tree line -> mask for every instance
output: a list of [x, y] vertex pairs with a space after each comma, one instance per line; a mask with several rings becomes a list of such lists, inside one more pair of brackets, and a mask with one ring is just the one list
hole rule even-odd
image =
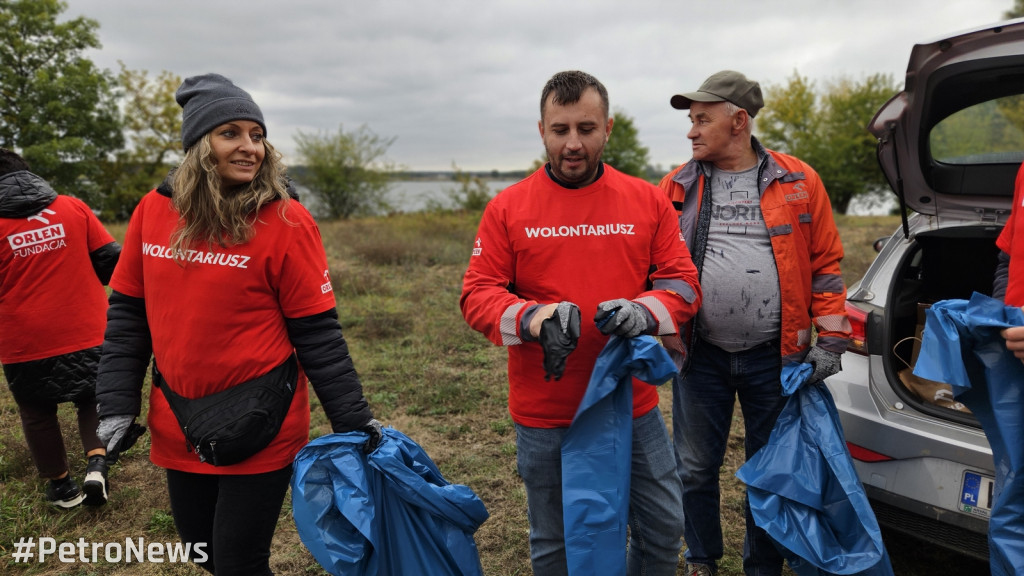
[[[83, 54], [87, 49], [100, 49], [97, 21], [84, 17], [58, 22], [68, 5], [61, 0], [0, 0], [0, 146], [18, 151], [38, 175], [49, 181], [56, 190], [81, 198], [108, 220], [126, 221], [143, 195], [158, 185], [181, 159], [181, 111], [173, 95], [183, 79], [167, 70], [152, 77], [146, 70], [130, 70], [121, 61], [118, 73], [100, 69]], [[295, 138], [302, 165], [295, 167], [296, 182], [312, 193], [321, 216], [337, 219], [387, 210], [383, 192], [397, 167], [384, 156], [393, 139], [378, 136], [364, 125], [352, 131], [339, 127], [337, 132], [299, 133]]]
[[[127, 220], [140, 198], [159, 183], [181, 158], [180, 110], [173, 97], [182, 78], [166, 70], [152, 76], [146, 71], [130, 70], [121, 61], [118, 73], [99, 69], [83, 53], [100, 47], [97, 21], [83, 17], [57, 22], [68, 6], [61, 0], [0, 0], [0, 146], [19, 151], [36, 172], [61, 192], [79, 196], [109, 220]], [[800, 156], [820, 173], [835, 210], [844, 214], [855, 197], [884, 189], [886, 184], [875, 157], [876, 140], [865, 128], [879, 107], [898, 92], [901, 86], [890, 76], [876, 73], [859, 80], [841, 76], [818, 85], [795, 71], [784, 84], [765, 86], [765, 108], [756, 120], [755, 133], [766, 147]], [[294, 137], [299, 158], [291, 173], [297, 182], [314, 196], [318, 217], [344, 218], [388, 211], [384, 193], [402, 168], [387, 159], [387, 151], [395, 139], [378, 135], [365, 125], [349, 130], [300, 132]], [[642, 145], [633, 119], [624, 110], [615, 110], [614, 125], [603, 159], [623, 172], [655, 181], [670, 169], [650, 165], [648, 149]], [[459, 207], [476, 207], [487, 201], [487, 186], [453, 166], [455, 187], [449, 194]], [[1024, 123], [1024, 103], [1005, 101], [995, 107], [1006, 118], [998, 127], [1012, 137]], [[953, 155], [966, 139], [957, 130], [935, 136], [935, 144]], [[985, 127], [971, 117], [946, 125], [976, 132]], [[1007, 18], [1024, 15], [1024, 0], [1016, 0], [1014, 9], [1003, 14]], [[543, 157], [533, 163], [535, 168], [547, 160]]]

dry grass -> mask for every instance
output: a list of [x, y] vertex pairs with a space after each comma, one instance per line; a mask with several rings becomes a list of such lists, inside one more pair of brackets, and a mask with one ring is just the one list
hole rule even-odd
[[[515, 471], [515, 434], [506, 409], [505, 353], [465, 326], [457, 308], [461, 280], [479, 214], [424, 214], [322, 224], [343, 326], [369, 399], [379, 418], [413, 438], [429, 453], [449, 481], [470, 486], [486, 503], [491, 517], [475, 535], [485, 573], [492, 576], [530, 575], [525, 495]], [[9, 555], [19, 537], [51, 536], [61, 541], [120, 541], [130, 538], [176, 542], [162, 471], [147, 461], [148, 436], [110, 473], [113, 490], [111, 503], [97, 510], [81, 508], [67, 513], [51, 509], [42, 502], [43, 484], [35, 476], [21, 432], [13, 400], [5, 386], [0, 389], [0, 573], [62, 575], [193, 575], [205, 573], [190, 566], [167, 564], [14, 564]], [[727, 552], [719, 572], [724, 576], [741, 575], [743, 485], [733, 476], [742, 459], [742, 419], [736, 415], [723, 480], [723, 525]], [[839, 220], [847, 255], [845, 274], [850, 283], [871, 260], [870, 241], [896, 229], [898, 217], [852, 217]], [[917, 543], [893, 539], [890, 549], [898, 574], [916, 576], [959, 573], [980, 574], [977, 566], [952, 555], [936, 555]], [[286, 500], [273, 545], [272, 566], [278, 574], [324, 574], [299, 541]], [[64, 406], [61, 416], [70, 453], [81, 454], [71, 412]], [[312, 425], [314, 438], [330, 430], [314, 396]], [[661, 408], [670, 421], [671, 392], [663, 386]], [[85, 463], [76, 457], [72, 471], [81, 479]], [[123, 235], [123, 227], [114, 227], [115, 236]]]
[[845, 216], [839, 215], [836, 219], [845, 253], [842, 266], [844, 280], [847, 286], [859, 279], [875, 257], [876, 253], [872, 248], [873, 241], [881, 237], [888, 237], [900, 226], [901, 220], [899, 216]]

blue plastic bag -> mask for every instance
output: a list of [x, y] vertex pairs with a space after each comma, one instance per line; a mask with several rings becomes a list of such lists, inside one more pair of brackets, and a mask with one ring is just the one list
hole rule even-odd
[[811, 364], [805, 363], [790, 363], [782, 369], [781, 373], [782, 393], [783, 396], [790, 396], [802, 387], [813, 373], [814, 368]]
[[769, 441], [737, 471], [736, 476], [747, 484], [748, 501], [756, 524], [769, 534], [795, 573], [801, 576], [868, 574], [882, 576], [892, 576], [893, 572], [876, 519], [854, 468], [831, 395], [823, 383], [804, 383], [812, 371], [807, 364], [791, 364], [782, 369], [783, 390], [791, 394], [772, 431]]
[[1024, 563], [1024, 364], [1008, 350], [1000, 333], [1005, 328], [1024, 325], [1024, 310], [975, 292], [969, 301], [959, 299], [939, 301], [927, 310], [921, 349], [914, 371], [917, 376], [950, 384], [955, 397], [968, 407], [981, 424], [992, 450], [995, 467], [994, 499], [989, 520], [990, 571], [993, 576], [1015, 575]]
[[651, 335], [625, 339], [612, 336], [597, 359], [584, 397], [562, 444], [563, 517], [566, 553], [570, 575], [626, 574], [626, 550], [632, 446], [632, 377], [656, 386], [667, 381], [676, 371], [675, 364], [661, 345]]
[[489, 517], [484, 504], [467, 486], [447, 483], [429, 456], [415, 442], [394, 428], [384, 428], [381, 442], [373, 453], [366, 455], [361, 448], [369, 436], [361, 431], [327, 435], [310, 442], [296, 455], [292, 483], [293, 515], [301, 540], [324, 569], [334, 576], [461, 575], [481, 575], [482, 571], [473, 533]]

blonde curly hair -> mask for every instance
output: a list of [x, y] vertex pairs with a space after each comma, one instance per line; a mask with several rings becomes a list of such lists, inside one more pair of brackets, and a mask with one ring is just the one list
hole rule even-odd
[[188, 248], [199, 245], [229, 247], [244, 243], [252, 239], [256, 217], [262, 207], [276, 200], [281, 200], [279, 214], [284, 221], [289, 195], [286, 188], [285, 170], [280, 153], [265, 139], [262, 143], [265, 148], [265, 157], [255, 177], [250, 183], [236, 187], [225, 188], [216, 169], [217, 162], [211, 143], [211, 137], [208, 132], [194, 145], [188, 149], [181, 163], [172, 176], [172, 203], [179, 215], [179, 226], [169, 239], [175, 262], [185, 264]]

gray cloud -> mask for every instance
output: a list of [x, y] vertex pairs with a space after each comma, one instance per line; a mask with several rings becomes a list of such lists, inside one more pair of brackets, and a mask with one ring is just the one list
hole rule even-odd
[[380, 136], [397, 138], [389, 151], [390, 159], [411, 169], [448, 169], [454, 161], [465, 170], [524, 169], [543, 151], [537, 130], [540, 88], [558, 70], [581, 69], [594, 74], [608, 86], [612, 107], [633, 116], [642, 143], [650, 149], [652, 161], [666, 168], [689, 158], [686, 115], [667, 105], [672, 93], [695, 89], [709, 74], [724, 68], [738, 69], [765, 84], [783, 84], [795, 71], [819, 83], [843, 76], [858, 78], [881, 71], [901, 80], [912, 44], [999, 20], [1012, 0], [937, 3], [930, 0], [721, 0], [717, 2], [579, 0], [548, 2], [539, 0], [453, 1], [437, 2], [426, 0], [248, 2], [101, 0], [70, 0], [66, 17], [84, 16], [97, 20], [103, 49], [88, 54], [101, 67], [117, 71], [119, 60], [131, 69], [157, 73], [165, 69], [182, 77], [216, 70], [251, 92], [266, 115], [270, 140], [293, 161], [295, 132], [357, 128], [364, 123]]

